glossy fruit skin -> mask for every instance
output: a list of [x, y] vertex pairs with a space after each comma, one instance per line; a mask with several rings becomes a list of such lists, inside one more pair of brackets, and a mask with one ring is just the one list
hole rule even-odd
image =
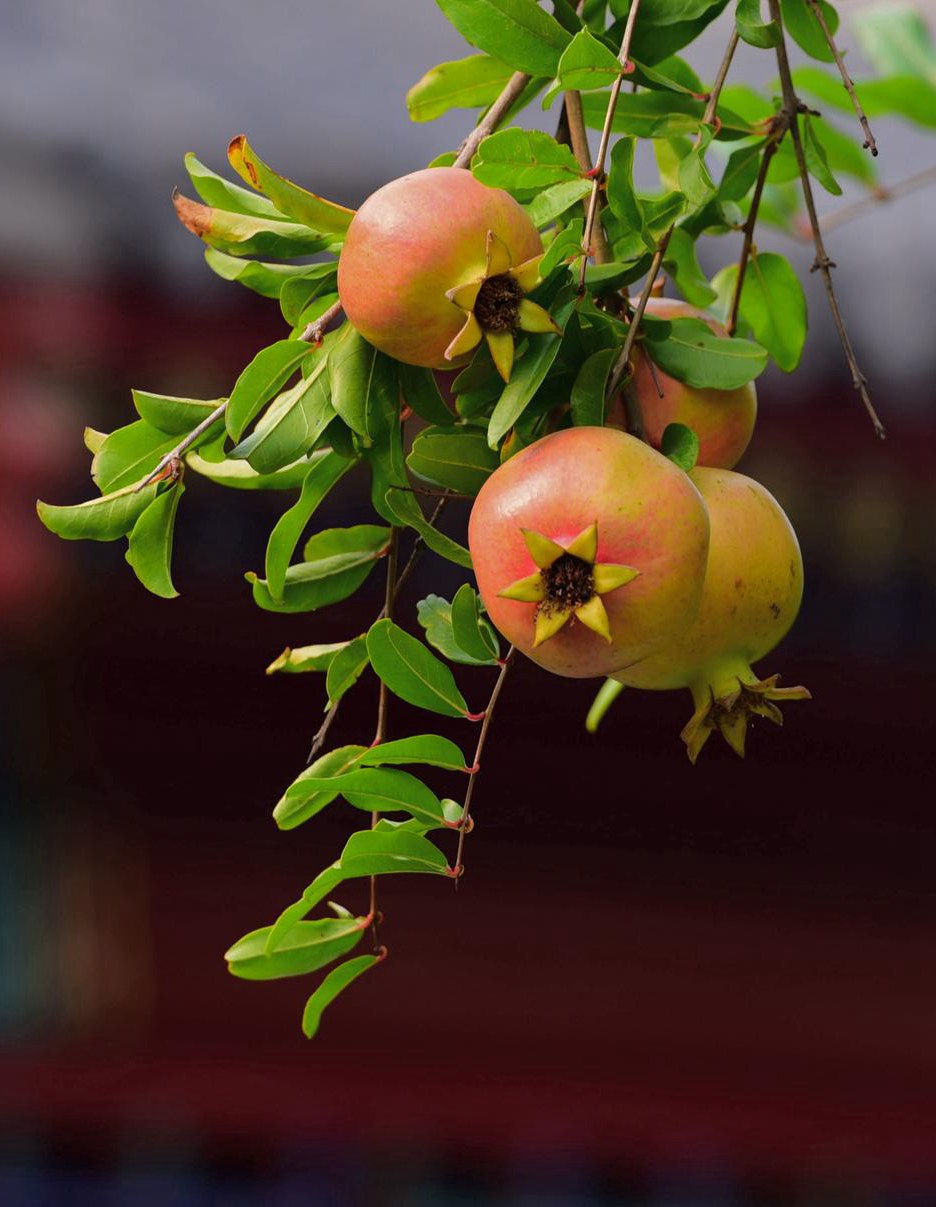
[[[667, 375], [659, 367], [653, 366], [664, 397], [659, 394], [644, 351], [639, 348], [634, 357], [635, 370], [632, 385], [641, 410], [645, 436], [658, 449], [667, 424], [677, 422], [691, 427], [699, 438], [700, 446], [697, 464], [702, 466], [728, 468], [735, 466], [747, 448], [755, 425], [757, 410], [756, 391], [753, 382], [733, 390], [704, 389], [691, 387]], [[696, 308], [677, 298], [650, 298], [646, 313], [665, 319], [688, 317], [702, 318], [716, 334], [726, 335], [725, 328]], [[615, 411], [621, 427], [627, 430], [622, 408]]]
[[465, 168], [432, 168], [418, 171], [385, 184], [364, 202], [350, 224], [338, 264], [338, 292], [346, 314], [353, 326], [374, 346], [404, 363], [433, 368], [452, 368], [443, 353], [465, 323], [465, 314], [445, 296], [447, 291], [485, 274], [487, 231], [493, 231], [508, 247], [514, 265], [542, 254], [540, 235], [520, 205], [505, 191], [483, 185]]
[[698, 467], [689, 474], [705, 501], [711, 522], [711, 539], [701, 602], [695, 621], [662, 651], [613, 676], [629, 686], [653, 690], [689, 687], [697, 708], [731, 695], [740, 685], [754, 685], [760, 682], [750, 665], [769, 653], [787, 633], [798, 614], [803, 592], [803, 562], [795, 532], [779, 504], [766, 488], [748, 477], [729, 470]]
[[[709, 519], [697, 489], [682, 471], [643, 442], [611, 428], [575, 427], [545, 436], [501, 465], [483, 485], [472, 508], [468, 536], [479, 592], [492, 621], [505, 638], [543, 668], [567, 677], [597, 677], [631, 664], [664, 646], [692, 621], [698, 609], [708, 547]], [[533, 641], [537, 604], [499, 598], [498, 592], [536, 569], [520, 529], [529, 528], [567, 546], [581, 531], [597, 521], [598, 534], [597, 562], [630, 565], [641, 571], [636, 579], [601, 596], [610, 620], [612, 644], [575, 619], [534, 650]]]

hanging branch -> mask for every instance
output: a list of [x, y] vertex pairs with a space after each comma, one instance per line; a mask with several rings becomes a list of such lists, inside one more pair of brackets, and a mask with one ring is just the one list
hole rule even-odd
[[589, 199], [582, 245], [582, 260], [579, 282], [579, 294], [584, 293], [588, 259], [591, 252], [591, 243], [598, 209], [599, 195], [604, 173], [604, 166], [612, 131], [613, 120], [619, 95], [627, 69], [629, 52], [641, 0], [632, 0], [618, 56], [621, 68], [612, 86], [594, 167], [592, 189]]
[[742, 289], [750, 254], [761, 198], [770, 164], [788, 127], [786, 116], [784, 112], [776, 117], [771, 134], [765, 146], [756, 182], [749, 212], [743, 228], [743, 241], [726, 329], [729, 336], [733, 335], [736, 328]]
[[[851, 373], [853, 386], [858, 393], [878, 436], [883, 439], [886, 433], [870, 399], [865, 378], [860, 369], [838, 305], [831, 274], [834, 263], [829, 257], [825, 249], [798, 125], [799, 101], [795, 93], [789, 62], [786, 51], [785, 36], [781, 36], [776, 51], [784, 104], [799, 171], [804, 198], [812, 231], [816, 257], [811, 271], [821, 271], [837, 332]], [[769, 0], [771, 16], [782, 30], [779, 0]]]
[[[630, 322], [624, 344], [610, 376], [605, 394], [606, 400], [614, 396], [627, 370], [637, 333], [669, 243], [676, 226], [675, 221], [663, 234], [652, 259], [640, 297]], [[701, 126], [717, 124], [717, 108], [720, 95], [729, 71], [739, 40], [737, 30], [733, 28], [701, 120]], [[633, 421], [638, 428], [642, 428], [642, 421], [636, 399], [630, 399], [630, 406], [633, 410]], [[701, 128], [695, 139], [694, 147], [699, 148], [702, 136]], [[632, 422], [629, 413], [628, 422]]]
[[470, 808], [474, 789], [488, 732], [497, 702], [516, 653], [515, 647], [511, 645], [500, 665], [500, 670], [485, 710], [471, 768], [469, 781], [465, 796], [462, 817], [459, 826], [459, 836], [456, 854], [453, 866], [456, 886], [464, 870], [462, 860], [465, 838], [471, 827], [472, 822]]
[[823, 232], [836, 228], [883, 204], [893, 201], [936, 182], [936, 164], [899, 182], [892, 186], [882, 186], [872, 193], [823, 217], [820, 221], [820, 226]]
[[497, 128], [530, 80], [530, 76], [521, 72], [515, 72], [483, 118], [463, 142], [453, 163], [454, 167], [468, 167], [475, 152], [482, 141]]
[[878, 149], [867, 118], [855, 92], [854, 85], [841, 54], [828, 27], [818, 0], [806, 0], [819, 24], [842, 78], [843, 84], [849, 96], [865, 137], [864, 148], [869, 150], [873, 157], [878, 156]]

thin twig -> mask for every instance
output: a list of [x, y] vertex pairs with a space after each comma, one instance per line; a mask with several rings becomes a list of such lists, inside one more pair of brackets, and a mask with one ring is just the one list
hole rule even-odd
[[311, 343], [316, 346], [320, 344], [328, 326], [332, 320], [342, 313], [343, 307], [339, 298], [314, 321], [309, 323], [299, 337], [300, 340]]
[[161, 476], [174, 460], [180, 460], [187, 449], [206, 431], [215, 423], [224, 416], [229, 402], [225, 399], [169, 452], [163, 457], [147, 477], [136, 486], [134, 494], [138, 492]]
[[404, 492], [423, 496], [453, 500], [474, 500], [477, 495], [445, 489], [413, 486], [400, 486], [394, 485], [390, 488]]
[[483, 118], [463, 142], [453, 163], [454, 167], [467, 167], [481, 142], [496, 129], [511, 107], [519, 97], [531, 77], [521, 72], [515, 72]]
[[[702, 125], [708, 125], [713, 124], [716, 114], [718, 102], [730, 68], [739, 40], [739, 36], [735, 27], [732, 32], [721, 62], [702, 117]], [[696, 145], [699, 141], [699, 136], [697, 136]]]
[[592, 236], [598, 209], [599, 196], [616, 107], [628, 61], [629, 52], [641, 0], [632, 0], [618, 56], [622, 71], [615, 77], [610, 94], [593, 173], [592, 189], [589, 200], [582, 245], [582, 260], [579, 283], [579, 292], [584, 293], [588, 259], [591, 252]]
[[[568, 125], [571, 149], [584, 174], [588, 175], [593, 169], [585, 126], [581, 95], [576, 91], [569, 91], [564, 94], [564, 110]], [[601, 264], [610, 262], [611, 250], [599, 214], [594, 222], [592, 233], [593, 254], [595, 262]], [[582, 202], [587, 220], [591, 200], [586, 197]]]
[[883, 204], [894, 201], [923, 187], [936, 183], [936, 164], [899, 182], [892, 186], [882, 186], [870, 194], [823, 217], [819, 223], [823, 233], [836, 228]]
[[456, 854], [453, 866], [457, 883], [463, 871], [462, 860], [465, 838], [471, 824], [470, 806], [484, 748], [488, 732], [497, 702], [516, 652], [515, 647], [511, 645], [501, 664], [499, 673], [485, 710], [472, 765], [459, 828], [459, 836]]
[[784, 119], [777, 123], [777, 129], [767, 142], [763, 152], [749, 212], [743, 228], [744, 232], [736, 279], [729, 313], [726, 325], [727, 335], [733, 335], [736, 328], [742, 288], [749, 258], [762, 195], [771, 161], [787, 129], [787, 122], [784, 114]]
[[[789, 62], [786, 51], [785, 36], [781, 36], [776, 51], [784, 102], [797, 161], [804, 199], [812, 230], [816, 256], [812, 269], [821, 271], [834, 322], [851, 373], [853, 386], [858, 393], [878, 436], [883, 439], [886, 433], [870, 399], [865, 378], [860, 369], [838, 305], [830, 270], [834, 265], [825, 248], [798, 126], [799, 103], [795, 93]], [[782, 28], [779, 0], [769, 0], [771, 18]]]
[[854, 89], [854, 85], [844, 61], [825, 20], [821, 6], [816, 0], [807, 0], [819, 24], [841, 75], [843, 84], [849, 96], [865, 137], [864, 148], [868, 149], [874, 158], [879, 154], [869, 123]]

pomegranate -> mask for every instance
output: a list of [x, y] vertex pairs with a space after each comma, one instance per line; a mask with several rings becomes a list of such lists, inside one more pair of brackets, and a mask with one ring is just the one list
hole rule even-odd
[[542, 245], [539, 234], [522, 208], [507, 192], [481, 184], [466, 168], [431, 168], [415, 172], [384, 185], [366, 200], [351, 221], [339, 260], [338, 285], [340, 299], [350, 322], [374, 346], [404, 363], [439, 369], [460, 361], [485, 338], [501, 377], [509, 381], [513, 361], [515, 332], [519, 329], [532, 332], [558, 330], [546, 310], [524, 297], [538, 282]]
[[782, 725], [778, 701], [811, 698], [805, 687], [778, 688], [779, 675], [760, 680], [750, 665], [770, 652], [789, 630], [799, 610], [803, 589], [803, 563], [795, 532], [779, 504], [763, 486], [746, 476], [728, 470], [696, 467], [690, 475], [706, 503], [711, 523], [711, 540], [700, 608], [694, 622], [659, 652], [614, 675], [622, 684], [654, 690], [690, 687], [696, 710], [681, 734], [693, 764], [712, 731], [718, 729], [736, 753], [743, 757], [749, 717], [760, 716]]
[[[692, 428], [699, 440], [698, 465], [732, 469], [748, 446], [754, 428], [757, 409], [756, 392], [753, 382], [732, 390], [693, 388], [671, 377], [656, 366], [650, 367], [645, 345], [634, 353], [634, 377], [630, 383], [640, 407], [646, 439], [657, 449], [667, 424], [677, 422]], [[701, 311], [682, 300], [662, 297], [648, 300], [647, 313], [665, 319], [692, 317], [703, 319], [716, 334], [726, 336], [725, 328]], [[611, 421], [625, 430], [627, 425], [623, 407], [618, 401], [612, 408]]]
[[599, 676], [627, 666], [670, 643], [693, 620], [699, 605], [708, 546], [708, 516], [698, 491], [683, 471], [643, 442], [612, 428], [576, 427], [546, 435], [501, 465], [485, 482], [472, 507], [468, 536], [479, 592], [492, 622], [511, 643], [544, 668], [568, 677]]

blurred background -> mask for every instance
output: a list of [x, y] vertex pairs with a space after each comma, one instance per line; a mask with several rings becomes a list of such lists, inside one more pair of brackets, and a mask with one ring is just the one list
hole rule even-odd
[[[36, 521], [34, 498], [67, 503], [92, 495], [82, 427], [107, 431], [131, 419], [130, 387], [203, 398], [222, 396], [256, 350], [285, 332], [276, 305], [214, 277], [168, 203], [187, 149], [221, 170], [229, 137], [242, 130], [276, 169], [347, 205], [461, 140], [471, 116], [454, 113], [427, 127], [408, 123], [403, 92], [432, 64], [467, 52], [431, 0], [326, 4], [94, 0], [0, 0], [0, 642], [0, 1205], [601, 1204], [649, 1207], [901, 1207], [936, 1203], [936, 925], [933, 690], [936, 665], [934, 191], [882, 206], [829, 235], [841, 303], [889, 437], [878, 444], [852, 390], [817, 279], [808, 280], [811, 331], [801, 370], [760, 379], [760, 426], [742, 467], [777, 493], [802, 538], [807, 595], [797, 629], [762, 668], [811, 686], [814, 702], [787, 707], [785, 729], [756, 728], [743, 764], [714, 738], [693, 770], [676, 735], [691, 710], [688, 694], [623, 695], [595, 738], [581, 724], [596, 685], [547, 679], [529, 663], [511, 675], [489, 743], [462, 888], [404, 877], [382, 889], [388, 961], [340, 1000], [311, 1045], [299, 1033], [304, 983], [247, 984], [228, 977], [221, 956], [233, 938], [273, 917], [337, 851], [351, 823], [339, 807], [294, 834], [278, 834], [268, 812], [303, 762], [325, 700], [320, 676], [264, 677], [264, 668], [284, 646], [338, 640], [365, 627], [381, 604], [378, 578], [338, 611], [282, 618], [255, 610], [242, 572], [258, 567], [283, 495], [232, 493], [192, 480], [178, 532], [175, 578], [183, 597], [170, 604], [145, 594], [114, 545], [62, 544]], [[882, 180], [889, 185], [936, 161], [936, 147], [909, 125], [876, 121]], [[348, 697], [334, 733], [348, 742], [371, 730], [374, 684]], [[406, 609], [430, 589], [450, 596], [459, 572], [428, 557], [410, 582]], [[724, 15], [686, 57], [711, 79], [728, 33]], [[323, 508], [322, 525], [365, 519], [354, 477]], [[769, 80], [771, 57], [742, 48], [735, 78]], [[490, 671], [459, 672], [469, 702], [488, 697]], [[806, 274], [811, 246], [765, 235]], [[737, 255], [737, 240], [721, 241], [709, 270]], [[395, 700], [390, 725], [422, 724]]]

